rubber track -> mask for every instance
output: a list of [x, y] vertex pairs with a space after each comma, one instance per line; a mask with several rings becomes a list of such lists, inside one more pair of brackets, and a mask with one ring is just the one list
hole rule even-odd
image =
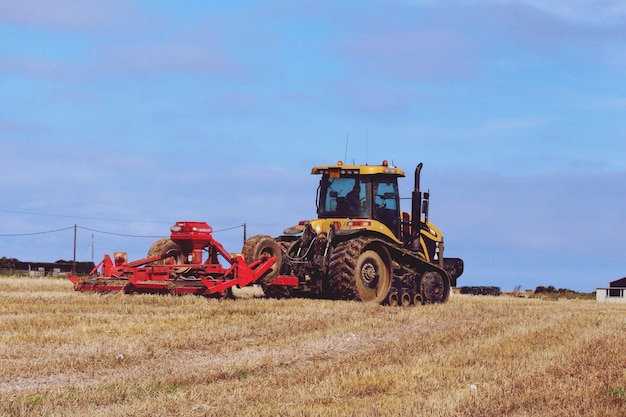
[[361, 300], [356, 287], [355, 276], [355, 271], [356, 263], [360, 255], [373, 239], [362, 237], [338, 243], [334, 249], [331, 258], [328, 269], [328, 273], [330, 292], [330, 296], [335, 299], [350, 300]]

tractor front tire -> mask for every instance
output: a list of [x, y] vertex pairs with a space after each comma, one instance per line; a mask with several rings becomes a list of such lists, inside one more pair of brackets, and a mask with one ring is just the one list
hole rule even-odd
[[329, 266], [329, 285], [332, 298], [348, 300], [357, 300], [370, 303], [380, 304], [386, 302], [391, 286], [392, 278], [389, 255], [383, 246], [365, 238], [358, 238], [337, 244], [333, 252]]

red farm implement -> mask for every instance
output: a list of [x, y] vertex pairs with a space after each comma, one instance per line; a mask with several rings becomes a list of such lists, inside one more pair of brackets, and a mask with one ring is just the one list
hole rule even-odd
[[[76, 291], [115, 292], [122, 291], [129, 294], [138, 293], [191, 294], [218, 297], [228, 296], [234, 286], [239, 288], [257, 283], [264, 286], [291, 287], [299, 285], [297, 277], [279, 275], [282, 257], [279, 245], [270, 236], [262, 236], [246, 241], [241, 255], [228, 253], [220, 243], [213, 239], [211, 226], [204, 222], [178, 222], [171, 227], [171, 238], [155, 242], [146, 258], [131, 262], [127, 262], [124, 256], [114, 255], [114, 260], [108, 255], [86, 276], [81, 277], [72, 275], [68, 276]], [[220, 263], [220, 257], [224, 260], [225, 266]]]

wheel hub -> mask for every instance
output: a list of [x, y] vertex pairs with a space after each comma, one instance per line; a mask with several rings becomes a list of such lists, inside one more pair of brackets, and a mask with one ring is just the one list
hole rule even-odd
[[378, 279], [378, 273], [374, 264], [370, 262], [365, 262], [362, 267], [360, 276], [363, 283], [366, 287], [371, 288], [375, 287]]

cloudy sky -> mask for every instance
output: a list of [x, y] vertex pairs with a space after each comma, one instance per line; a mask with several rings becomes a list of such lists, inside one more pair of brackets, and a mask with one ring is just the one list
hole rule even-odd
[[279, 235], [285, 227], [315, 216], [316, 177], [310, 175], [310, 167], [338, 161], [377, 164], [385, 158], [408, 172], [400, 191], [410, 197], [414, 165], [423, 161], [422, 186], [431, 190], [431, 220], [445, 232], [446, 255], [464, 258], [466, 270], [458, 285], [497, 285], [506, 290], [544, 285], [590, 291], [626, 275], [626, 193], [626, 1], [560, 0], [488, 0], [286, 1], [40, 0], [0, 1], [0, 255], [27, 261], [72, 260], [74, 228], [77, 224], [77, 261], [100, 260], [103, 254], [125, 249], [133, 260], [144, 256], [155, 236], [166, 235], [174, 220], [205, 220], [217, 230], [214, 236], [233, 252], [241, 250], [244, 222], [249, 234]]

